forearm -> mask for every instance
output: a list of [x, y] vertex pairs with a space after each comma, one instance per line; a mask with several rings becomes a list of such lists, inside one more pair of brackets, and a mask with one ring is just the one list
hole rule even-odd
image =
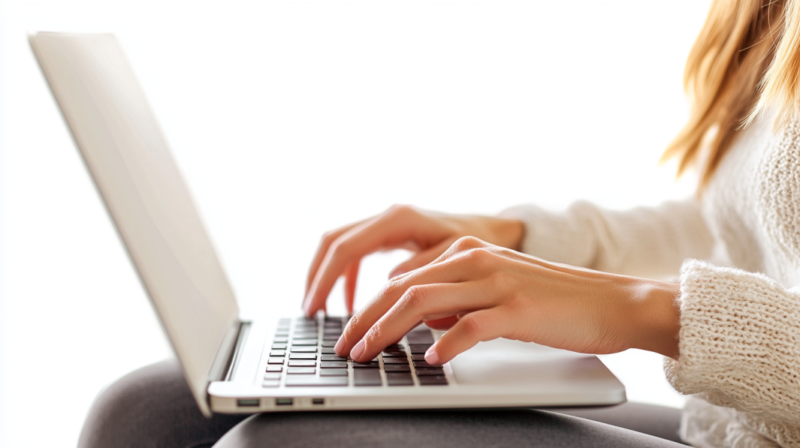
[[525, 223], [525, 235], [521, 243], [521, 251], [549, 260], [608, 272], [645, 277], [663, 277], [676, 275], [684, 258], [709, 258], [714, 241], [694, 199], [681, 202], [667, 202], [657, 207], [641, 207], [625, 211], [606, 210], [584, 201], [575, 203], [562, 213], [551, 212], [535, 206], [525, 205], [512, 208], [501, 213], [502, 217], [519, 219]]

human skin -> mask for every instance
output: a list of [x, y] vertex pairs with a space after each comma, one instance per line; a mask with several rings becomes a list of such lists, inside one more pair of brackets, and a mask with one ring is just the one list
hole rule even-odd
[[584, 353], [603, 354], [638, 348], [678, 359], [679, 310], [675, 301], [680, 292], [678, 284], [606, 273], [547, 261], [518, 252], [524, 233], [521, 221], [494, 217], [449, 215], [424, 211], [409, 206], [395, 206], [380, 215], [336, 230], [325, 235], [309, 272], [304, 310], [309, 317], [324, 308], [327, 297], [337, 278], [344, 275], [347, 307], [351, 313], [360, 260], [368, 254], [382, 249], [402, 247], [412, 248], [417, 253], [392, 272], [390, 281], [376, 297], [352, 317], [335, 348], [339, 355], [349, 355], [356, 361], [370, 360], [422, 321], [434, 329], [448, 330], [427, 352], [425, 358], [430, 364], [443, 364], [480, 342], [503, 337]]

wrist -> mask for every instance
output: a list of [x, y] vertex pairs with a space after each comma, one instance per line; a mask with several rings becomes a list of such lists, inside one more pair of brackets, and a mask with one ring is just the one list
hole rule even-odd
[[487, 217], [487, 225], [489, 232], [492, 236], [487, 242], [521, 252], [522, 246], [522, 242], [525, 232], [524, 223], [520, 220], [511, 218], [495, 217]]
[[633, 321], [630, 347], [657, 353], [678, 360], [679, 354], [680, 311], [678, 300], [680, 293], [680, 285], [676, 283], [641, 279], [643, 280], [632, 285], [634, 289], [631, 295], [633, 299]]

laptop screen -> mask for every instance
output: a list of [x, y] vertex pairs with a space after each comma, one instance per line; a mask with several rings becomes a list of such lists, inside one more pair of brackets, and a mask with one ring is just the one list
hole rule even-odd
[[79, 150], [172, 345], [200, 407], [207, 413], [206, 392], [209, 370], [226, 333], [237, 320], [239, 310], [232, 290], [184, 181], [146, 98], [118, 41], [113, 35], [91, 35], [39, 33], [30, 37], [31, 45]]

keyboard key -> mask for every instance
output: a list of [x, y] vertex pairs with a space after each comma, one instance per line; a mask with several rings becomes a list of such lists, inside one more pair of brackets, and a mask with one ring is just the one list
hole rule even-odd
[[312, 339], [293, 339], [292, 344], [292, 346], [316, 346], [318, 342], [316, 338]]
[[271, 357], [284, 357], [286, 353], [286, 351], [284, 350], [272, 350], [269, 355]]
[[378, 362], [369, 362], [365, 363], [353, 362], [353, 367], [356, 369], [377, 369], [380, 367]]
[[405, 349], [402, 345], [398, 344], [392, 344], [388, 346], [385, 349], [390, 351], [395, 349], [400, 350], [405, 350]]
[[290, 359], [293, 360], [315, 360], [317, 355], [314, 353], [291, 353], [290, 355]]
[[409, 347], [411, 353], [414, 354], [422, 354], [426, 353], [429, 348], [430, 348], [432, 344], [410, 344]]
[[425, 361], [424, 353], [422, 354], [412, 354], [412, 360], [415, 361]]
[[299, 346], [293, 345], [291, 348], [291, 352], [294, 353], [316, 353], [317, 351], [317, 347], [313, 346]]
[[410, 373], [398, 372], [386, 372], [387, 382], [388, 386], [412, 386], [414, 383], [412, 377]]
[[286, 378], [286, 386], [291, 387], [316, 387], [343, 386], [348, 386], [348, 377], [334, 376], [319, 377], [311, 376], [292, 376]]
[[332, 348], [324, 347], [326, 348], [321, 348], [321, 353], [323, 354], [327, 354], [332, 355], [336, 354], [336, 353], [333, 348]]
[[381, 386], [382, 384], [380, 373], [379, 369], [356, 369], [354, 372], [354, 386]]
[[420, 385], [424, 386], [441, 385], [449, 385], [445, 376], [419, 376], [418, 378]]
[[334, 335], [339, 336], [341, 335], [343, 330], [340, 328], [325, 328], [323, 331], [324, 335]]
[[421, 328], [410, 331], [411, 332], [407, 333], [406, 338], [409, 344], [433, 344], [434, 342], [433, 334], [431, 333], [430, 329], [426, 328]]
[[384, 371], [389, 372], [410, 372], [410, 366], [406, 364], [407, 365], [394, 364], [390, 364], [388, 365], [384, 365]]
[[268, 365], [266, 371], [269, 372], [282, 372], [283, 368], [282, 366], [278, 365]]
[[314, 360], [290, 360], [289, 363], [289, 367], [315, 367], [316, 365], [316, 361]]
[[315, 368], [311, 367], [291, 367], [287, 369], [287, 374], [292, 375], [311, 375], [315, 374], [316, 370]]
[[414, 367], [423, 367], [421, 368], [430, 367], [440, 367], [429, 364], [425, 361], [413, 361]]
[[323, 340], [326, 341], [339, 341], [337, 340], [341, 337], [338, 335], [327, 334], [323, 335]]
[[288, 337], [275, 337], [273, 340], [274, 343], [287, 343], [288, 341]]
[[295, 333], [293, 336], [294, 339], [312, 339], [316, 340], [317, 336], [317, 332], [305, 332], [301, 333]]
[[324, 361], [347, 361], [347, 358], [341, 357], [337, 355], [321, 355], [321, 360]]
[[286, 331], [277, 331], [275, 335], [275, 339], [286, 338], [288, 338], [289, 333]]
[[385, 360], [385, 358], [407, 358], [407, 356], [406, 352], [395, 351], [389, 352], [385, 351], [381, 353]]
[[444, 370], [440, 367], [422, 367], [416, 368], [415, 369], [417, 376], [440, 376], [444, 375]]
[[388, 364], [408, 364], [408, 362], [407, 358], [384, 358], [383, 361], [385, 365]]
[[321, 347], [335, 347], [337, 341], [328, 340], [324, 340], [321, 345], [323, 346]]
[[280, 318], [278, 321], [278, 325], [290, 325], [291, 321], [291, 319], [289, 318]]
[[273, 387], [279, 387], [280, 383], [280, 381], [278, 380], [266, 380], [262, 382], [262, 387], [266, 388]]
[[273, 343], [272, 345], [272, 349], [275, 350], [286, 350], [287, 348], [287, 344], [285, 343]]
[[264, 375], [264, 380], [279, 380], [281, 377], [281, 373], [277, 372], [269, 372]]
[[272, 357], [268, 358], [268, 364], [281, 364], [281, 366], [284, 362], [284, 358], [282, 357]]
[[347, 376], [347, 369], [321, 369], [320, 372], [320, 376]]
[[320, 368], [324, 369], [329, 368], [346, 368], [348, 363], [344, 362], [335, 361], [333, 362], [321, 362], [320, 364]]

